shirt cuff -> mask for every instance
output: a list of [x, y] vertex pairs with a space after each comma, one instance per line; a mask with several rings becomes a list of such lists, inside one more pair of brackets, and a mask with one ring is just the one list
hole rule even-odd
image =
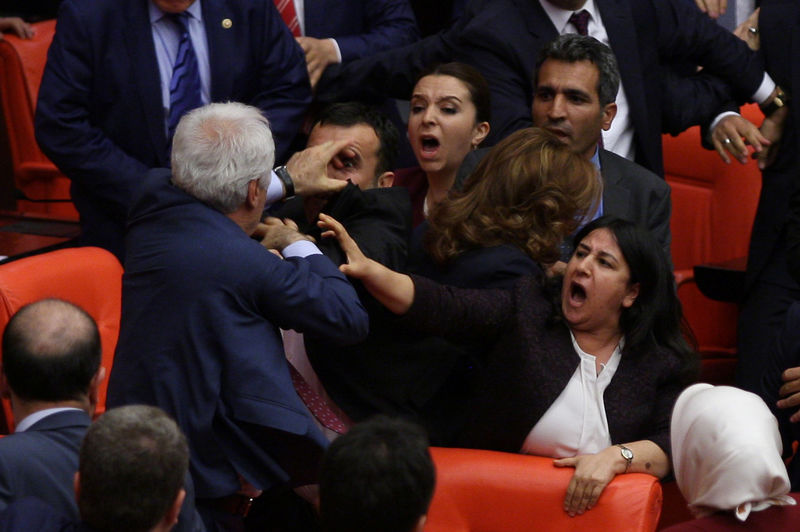
[[266, 205], [269, 206], [283, 199], [285, 193], [283, 185], [281, 181], [272, 170], [271, 172], [269, 184], [267, 188], [267, 194]]
[[709, 128], [709, 132], [713, 132], [715, 128], [722, 119], [728, 116], [741, 116], [737, 113], [732, 111], [729, 111], [718, 114], [711, 123]]
[[281, 253], [284, 258], [295, 257], [304, 257], [321, 254], [321, 252], [314, 243], [307, 240], [300, 240], [290, 244], [283, 249]]
[[336, 53], [337, 59], [337, 63], [341, 63], [342, 61], [342, 57], [340, 49], [338, 44], [336, 40], [332, 38], [328, 39], [333, 43]]
[[772, 93], [776, 86], [775, 82], [771, 78], [768, 73], [765, 73], [761, 83], [757, 91], [753, 94], [752, 98], [756, 103], [763, 104], [769, 97]]

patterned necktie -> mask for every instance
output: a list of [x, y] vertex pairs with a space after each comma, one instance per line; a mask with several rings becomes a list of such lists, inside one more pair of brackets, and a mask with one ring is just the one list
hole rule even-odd
[[578, 34], [582, 36], [588, 36], [588, 24], [590, 16], [589, 12], [585, 9], [578, 12], [574, 12], [569, 18], [568, 22], [573, 24], [576, 29]]
[[275, 5], [283, 20], [291, 32], [293, 36], [298, 37], [301, 35], [299, 21], [295, 8], [293, 0], [273, 0]]
[[172, 139], [179, 120], [185, 113], [203, 105], [201, 94], [202, 89], [197, 58], [188, 29], [188, 15], [183, 13], [176, 15], [169, 15], [169, 19], [173, 21], [180, 35], [180, 39], [170, 83], [170, 105], [168, 121], [169, 139]]
[[311, 387], [305, 380], [296, 368], [289, 362], [290, 373], [294, 387], [298, 395], [311, 413], [323, 426], [339, 434], [343, 434], [348, 431], [344, 423], [333, 411], [328, 405]]

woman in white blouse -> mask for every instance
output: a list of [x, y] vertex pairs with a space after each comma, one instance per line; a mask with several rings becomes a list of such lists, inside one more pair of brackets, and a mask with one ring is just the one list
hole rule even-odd
[[616, 474], [639, 471], [663, 478], [670, 470], [669, 416], [678, 394], [697, 374], [698, 358], [684, 338], [683, 322], [671, 271], [659, 245], [647, 231], [614, 217], [602, 217], [586, 225], [575, 238], [575, 251], [568, 264], [560, 291], [546, 288], [543, 276], [523, 278], [512, 291], [459, 289], [435, 284], [424, 278], [398, 274], [364, 257], [338, 222], [325, 216], [321, 224], [329, 229], [327, 235], [337, 237], [349, 260], [341, 269], [346, 274], [359, 279], [375, 297], [415, 329], [486, 344], [487, 359], [483, 391], [472, 407], [472, 421], [464, 437], [464, 445], [513, 452], [527, 452], [557, 458], [554, 465], [576, 468], [564, 501], [564, 509], [573, 516], [591, 508]]

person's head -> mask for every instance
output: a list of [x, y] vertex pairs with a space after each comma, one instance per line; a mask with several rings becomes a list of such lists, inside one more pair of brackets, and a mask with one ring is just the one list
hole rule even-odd
[[358, 102], [335, 103], [325, 108], [315, 122], [308, 139], [308, 147], [346, 138], [353, 139], [352, 144], [348, 146], [355, 156], [346, 158], [340, 155], [336, 156], [328, 165], [328, 177], [343, 180], [348, 180], [362, 189], [391, 186], [394, 178], [393, 172], [399, 149], [399, 135], [396, 128], [389, 119], [375, 109]]
[[719, 511], [732, 511], [740, 521], [745, 521], [751, 512], [765, 503], [769, 506], [788, 502], [790, 486], [786, 468], [781, 457], [782, 445], [777, 421], [761, 398], [755, 394], [733, 387], [696, 384], [681, 392], [674, 407], [671, 422], [671, 443], [674, 472], [679, 488], [694, 515], [700, 517]]
[[566, 267], [561, 294], [561, 311], [567, 323], [573, 331], [590, 332], [610, 331], [625, 335], [625, 350], [652, 350], [659, 347], [671, 349], [691, 364], [694, 354], [684, 337], [681, 306], [675, 290], [674, 278], [662, 248], [650, 232], [628, 221], [611, 216], [603, 216], [589, 223], [578, 232], [574, 239], [574, 252]]
[[587, 0], [546, 0], [551, 4], [561, 9], [571, 11], [576, 11], [583, 7]]
[[505, 244], [513, 245], [521, 249], [537, 262], [550, 263], [558, 259], [558, 246], [562, 239], [577, 228], [578, 221], [592, 212], [601, 195], [602, 185], [595, 167], [588, 161], [576, 155], [551, 134], [538, 128], [527, 128], [514, 133], [493, 147], [466, 182], [461, 192], [455, 192], [433, 209], [429, 217], [430, 228], [426, 236], [426, 248], [436, 262], [443, 263], [470, 249]]
[[45, 299], [22, 307], [11, 319], [7, 325], [2, 338], [3, 358], [2, 365], [4, 394], [11, 397], [15, 407], [19, 403], [51, 405], [61, 403], [79, 404], [88, 409], [96, 403], [97, 386], [102, 378], [100, 336], [95, 322], [91, 316], [74, 304], [56, 299]]
[[143, 532], [153, 530], [169, 530], [176, 522], [185, 494], [183, 487], [189, 461], [189, 452], [186, 439], [174, 421], [161, 410], [153, 406], [133, 405], [109, 410], [89, 428], [80, 449], [79, 470], [75, 478], [75, 489], [81, 519], [100, 532]]
[[490, 116], [490, 94], [488, 84], [479, 71], [468, 65], [460, 63], [447, 63], [429, 68], [421, 73], [411, 95], [408, 125], [408, 138], [420, 166], [429, 176], [436, 175], [454, 176], [469, 151], [476, 148], [488, 136]]
[[248, 224], [254, 229], [260, 219], [266, 200], [266, 192], [274, 161], [275, 146], [268, 122], [259, 109], [238, 102], [210, 104], [191, 111], [182, 117], [178, 125], [173, 139], [171, 159], [173, 184], [185, 192], [226, 215], [241, 213]]
[[433, 493], [435, 481], [435, 471], [428, 449], [428, 440], [421, 428], [408, 422], [379, 416], [356, 425], [345, 434], [333, 441], [323, 460], [320, 481], [320, 515], [323, 531], [328, 532], [350, 532], [356, 530], [390, 532], [421, 532]]
[[534, 125], [548, 130], [555, 134], [575, 152], [590, 158], [594, 153], [602, 131], [610, 128], [617, 110], [615, 101], [620, 82], [620, 77], [615, 57], [609, 47], [590, 37], [573, 34], [565, 34], [548, 43], [541, 51], [534, 81], [534, 95], [532, 109]]

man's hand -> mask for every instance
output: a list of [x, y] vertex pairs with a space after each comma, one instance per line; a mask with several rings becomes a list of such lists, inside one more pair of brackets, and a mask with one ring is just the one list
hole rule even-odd
[[295, 153], [286, 164], [287, 169], [292, 179], [296, 194], [301, 196], [318, 195], [330, 195], [346, 187], [347, 181], [332, 179], [327, 176], [327, 167], [330, 161], [341, 152], [347, 157], [353, 157], [357, 155], [350, 149], [346, 147], [353, 142], [350, 138], [336, 141], [331, 141], [308, 148], [300, 152]]
[[[782, 379], [784, 383], [779, 390], [779, 395], [781, 398], [777, 403], [778, 408], [792, 408], [800, 406], [800, 367], [793, 367], [784, 371], [782, 375]], [[790, 416], [790, 422], [794, 423], [800, 421], [800, 409]]]
[[31, 39], [35, 34], [33, 27], [22, 19], [18, 17], [0, 17], [0, 40], [2, 37], [2, 33], [12, 33], [23, 39]]
[[734, 30], [734, 35], [742, 40], [744, 40], [752, 50], [756, 51], [760, 48], [759, 27], [759, 18], [760, 8], [757, 8], [747, 19]]
[[596, 454], [581, 455], [574, 457], [554, 460], [554, 466], [559, 467], [575, 467], [575, 472], [568, 486], [564, 502], [564, 510], [572, 517], [583, 513], [593, 508], [605, 487], [614, 479], [616, 475], [624, 471], [625, 463], [621, 456], [617, 447], [611, 446]]
[[282, 220], [273, 217], [269, 217], [259, 224], [252, 236], [260, 239], [262, 245], [268, 249], [281, 251], [290, 244], [302, 240], [314, 241], [309, 237], [299, 232], [297, 225], [292, 221], [288, 219]]
[[727, 0], [694, 0], [700, 10], [708, 14], [710, 17], [715, 19], [724, 14], [727, 8]]
[[771, 144], [759, 153], [754, 155], [758, 160], [758, 166], [762, 171], [774, 162], [782, 135], [785, 121], [789, 110], [787, 106], [783, 106], [768, 117], [766, 117], [762, 123], [760, 130], [761, 134], [766, 138], [770, 140]]
[[338, 61], [336, 46], [331, 39], [319, 39], [311, 37], [296, 37], [297, 42], [301, 47], [305, 55], [306, 63], [312, 89], [315, 87], [325, 69], [328, 65], [337, 63]]
[[711, 137], [714, 148], [725, 163], [730, 163], [729, 153], [742, 164], [746, 164], [748, 160], [748, 151], [747, 144], [753, 147], [755, 154], [759, 154], [772, 142], [763, 135], [755, 125], [740, 115], [729, 115], [721, 119], [712, 132]]

